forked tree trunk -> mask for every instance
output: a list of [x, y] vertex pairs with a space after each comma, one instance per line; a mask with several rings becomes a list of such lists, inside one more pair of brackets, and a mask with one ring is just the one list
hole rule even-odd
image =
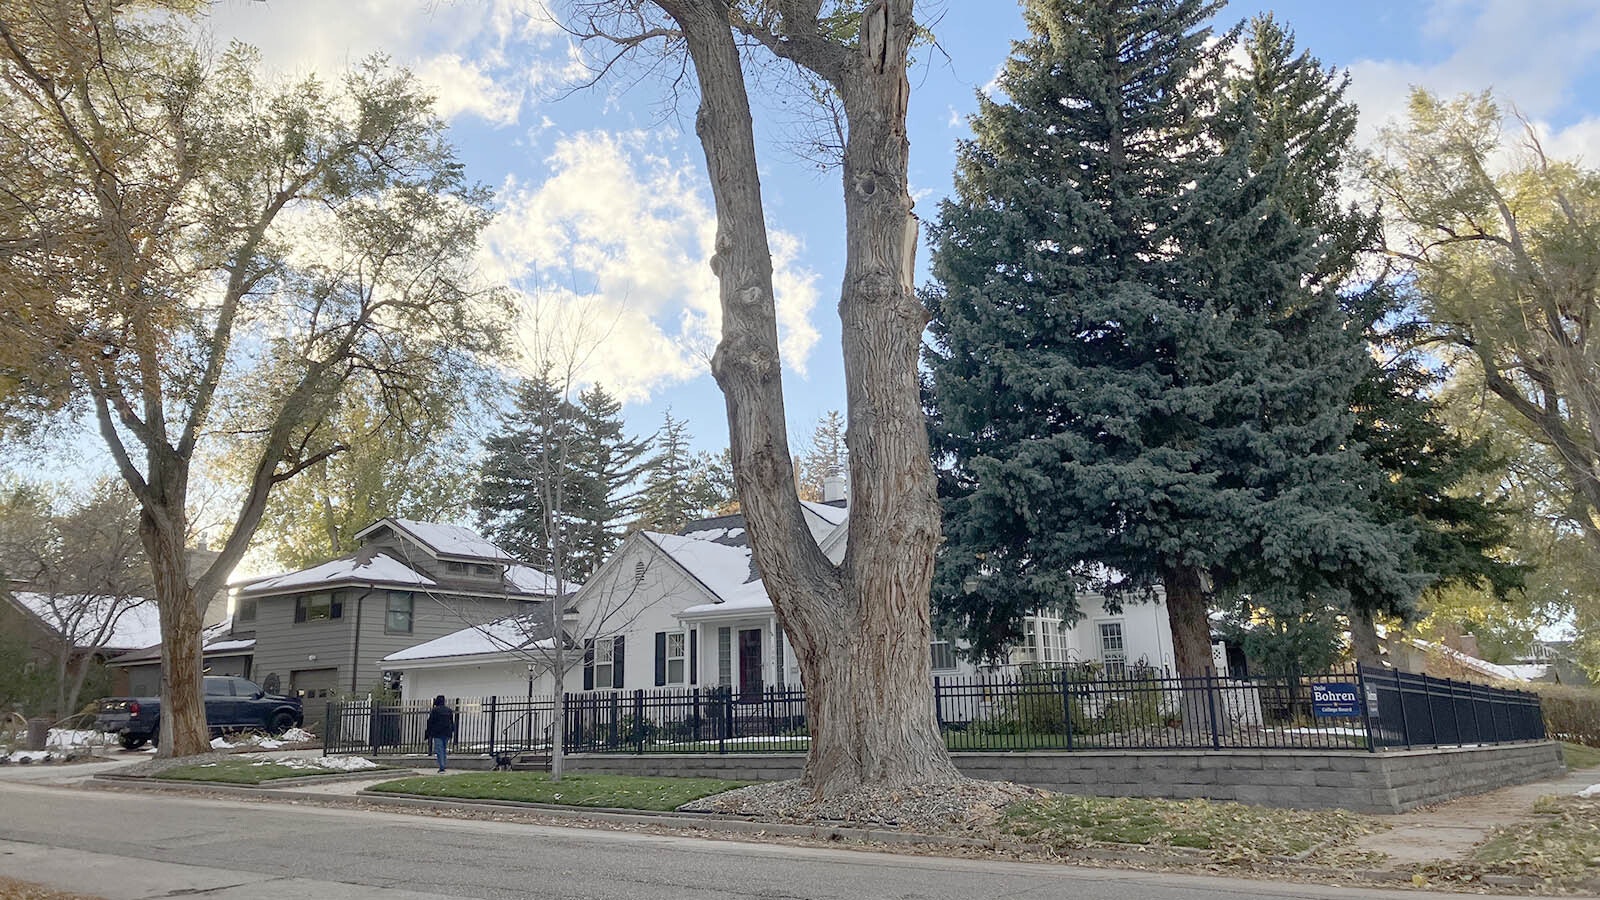
[[794, 23], [775, 49], [831, 82], [844, 102], [848, 124], [844, 169], [847, 257], [841, 301], [852, 492], [847, 559], [837, 568], [822, 555], [804, 523], [787, 445], [770, 255], [761, 201], [749, 102], [724, 0], [656, 0], [685, 34], [702, 95], [696, 130], [704, 148], [719, 219], [713, 268], [719, 277], [724, 329], [712, 366], [726, 399], [736, 481], [754, 556], [781, 623], [791, 639], [806, 686], [810, 751], [802, 779], [818, 797], [839, 795], [855, 787], [953, 781], [957, 776], [935, 723], [931, 685], [929, 600], [939, 516], [916, 378], [918, 343], [927, 316], [911, 290], [916, 229], [907, 184], [907, 50], [913, 27], [910, 0], [870, 3], [856, 48], [818, 37], [815, 21]]

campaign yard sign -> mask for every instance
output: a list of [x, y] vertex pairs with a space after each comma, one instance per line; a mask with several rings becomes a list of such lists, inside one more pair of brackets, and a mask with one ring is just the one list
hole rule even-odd
[[1313, 714], [1318, 717], [1355, 717], [1361, 714], [1360, 700], [1357, 685], [1348, 683], [1313, 683]]

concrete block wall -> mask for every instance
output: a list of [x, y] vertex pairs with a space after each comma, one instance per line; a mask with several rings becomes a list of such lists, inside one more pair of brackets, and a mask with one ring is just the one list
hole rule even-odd
[[[1558, 742], [1382, 752], [1287, 750], [952, 753], [959, 770], [970, 777], [1014, 782], [1067, 794], [1225, 800], [1288, 808], [1340, 808], [1369, 813], [1394, 813], [1433, 802], [1554, 776], [1564, 770]], [[570, 772], [718, 778], [746, 781], [780, 780], [798, 777], [805, 761], [803, 754], [617, 754], [572, 754], [566, 763]]]

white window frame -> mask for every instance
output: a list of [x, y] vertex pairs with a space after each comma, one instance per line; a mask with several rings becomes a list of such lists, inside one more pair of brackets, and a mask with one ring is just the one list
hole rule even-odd
[[[669, 685], [682, 685], [687, 683], [688, 671], [688, 637], [686, 631], [666, 632], [665, 643], [665, 683]], [[677, 642], [676, 654], [674, 650], [674, 640]], [[674, 665], [676, 665], [676, 677], [674, 673]]]
[[615, 641], [611, 637], [594, 641], [592, 648], [593, 655], [592, 660], [593, 682], [595, 689], [611, 689], [613, 684], [613, 668], [615, 657]]
[[935, 639], [930, 642], [931, 669], [936, 672], [956, 670], [957, 666], [954, 644], [949, 640]]
[[[1127, 657], [1125, 628], [1122, 620], [1104, 620], [1096, 623], [1096, 630], [1101, 656], [1101, 660], [1105, 673], [1109, 676], [1121, 677], [1126, 671]], [[1114, 641], [1109, 639], [1108, 629], [1115, 629]]]

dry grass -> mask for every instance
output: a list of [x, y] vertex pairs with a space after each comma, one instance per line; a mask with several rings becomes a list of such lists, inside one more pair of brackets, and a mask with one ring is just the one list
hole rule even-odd
[[80, 894], [57, 891], [41, 885], [0, 876], [0, 900], [103, 900], [103, 898]]

